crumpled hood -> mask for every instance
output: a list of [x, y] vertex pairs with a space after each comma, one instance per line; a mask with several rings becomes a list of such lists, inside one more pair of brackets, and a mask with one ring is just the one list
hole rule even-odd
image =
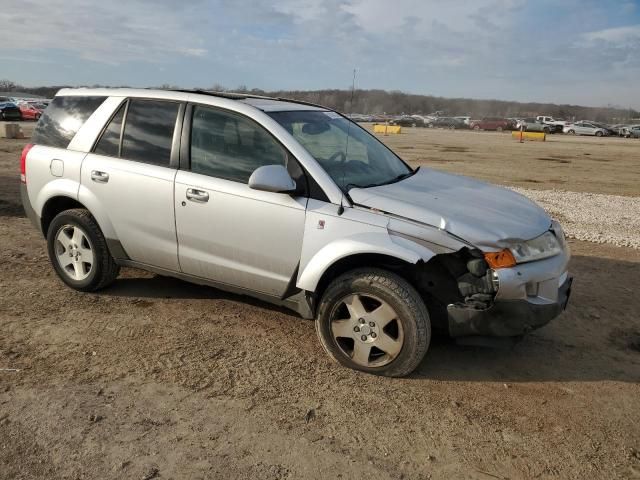
[[504, 248], [509, 241], [527, 240], [537, 237], [550, 228], [551, 219], [542, 208], [525, 197], [511, 190], [466, 177], [444, 173], [431, 169], [421, 167], [418, 172], [406, 179], [396, 183], [368, 188], [354, 188], [349, 191], [349, 195], [356, 204], [376, 209], [445, 230], [480, 248]]

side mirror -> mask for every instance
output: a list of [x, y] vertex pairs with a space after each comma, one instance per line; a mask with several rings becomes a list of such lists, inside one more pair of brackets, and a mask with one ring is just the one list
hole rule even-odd
[[285, 167], [281, 165], [268, 165], [257, 168], [252, 174], [248, 182], [248, 186], [253, 189], [270, 192], [279, 193], [293, 192], [296, 188], [296, 183], [291, 177]]

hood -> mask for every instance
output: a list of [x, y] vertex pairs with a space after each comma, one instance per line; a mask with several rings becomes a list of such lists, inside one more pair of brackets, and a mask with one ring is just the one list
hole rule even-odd
[[349, 194], [355, 204], [376, 209], [445, 230], [478, 247], [503, 248], [508, 242], [532, 239], [540, 235], [550, 228], [551, 220], [543, 209], [522, 195], [510, 190], [466, 177], [449, 174], [422, 167], [414, 175], [399, 182], [375, 187], [350, 189]]

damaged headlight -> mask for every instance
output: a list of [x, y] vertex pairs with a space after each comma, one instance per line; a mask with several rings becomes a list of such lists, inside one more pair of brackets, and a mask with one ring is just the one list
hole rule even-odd
[[511, 246], [510, 249], [517, 263], [524, 263], [551, 257], [561, 253], [562, 248], [560, 243], [552, 231], [547, 232], [531, 240]]

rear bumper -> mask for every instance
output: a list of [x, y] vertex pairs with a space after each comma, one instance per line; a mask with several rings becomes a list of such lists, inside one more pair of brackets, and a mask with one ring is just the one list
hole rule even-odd
[[524, 299], [514, 300], [498, 300], [490, 307], [486, 309], [474, 309], [464, 306], [448, 305], [448, 318], [450, 335], [454, 337], [479, 336], [515, 337], [520, 336], [545, 325], [566, 309], [571, 291], [572, 277], [565, 276], [564, 282], [559, 286], [556, 301], [545, 303], [535, 303]]
[[20, 195], [22, 204], [26, 215], [37, 229], [41, 232], [41, 222], [39, 217], [36, 213], [32, 206], [28, 196], [27, 187], [24, 183], [20, 183]]

